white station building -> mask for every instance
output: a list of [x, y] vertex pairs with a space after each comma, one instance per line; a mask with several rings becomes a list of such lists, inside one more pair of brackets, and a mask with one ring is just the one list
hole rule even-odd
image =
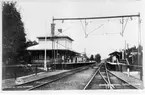
[[84, 57], [80, 56], [80, 53], [76, 52], [72, 50], [72, 42], [75, 41], [71, 38], [67, 36], [50, 36], [46, 37], [37, 37], [39, 42], [38, 42], [39, 44], [29, 47], [27, 49], [31, 55], [31, 63], [44, 63], [44, 59], [46, 59], [47, 64], [52, 64], [50, 63], [55, 62], [55, 64], [71, 63], [75, 63], [82, 62], [86, 61]]

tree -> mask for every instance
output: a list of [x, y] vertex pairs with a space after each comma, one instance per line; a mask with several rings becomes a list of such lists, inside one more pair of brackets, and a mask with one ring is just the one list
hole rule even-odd
[[3, 63], [6, 64], [16, 64], [17, 58], [20, 58], [18, 57], [23, 56], [23, 52], [25, 51], [26, 45], [26, 37], [25, 39], [26, 34], [24, 32], [24, 26], [22, 21], [21, 20], [20, 12], [18, 12], [15, 6], [16, 6], [16, 2], [3, 2], [2, 5], [2, 44], [3, 54], [2, 52], [3, 56]]
[[139, 45], [137, 49], [139, 49], [139, 52], [142, 52], [143, 48], [143, 46]]
[[39, 43], [37, 42], [34, 40], [35, 41], [28, 40], [26, 43], [26, 47], [31, 47], [29, 46], [37, 45]]
[[95, 61], [99, 63], [100, 61], [101, 63], [101, 58], [100, 54], [96, 54], [98, 55], [95, 55]]
[[90, 61], [93, 61], [94, 60], [94, 56], [92, 55], [91, 54]]
[[89, 59], [87, 55], [86, 54], [85, 52], [83, 55], [87, 62], [88, 60], [89, 62]]

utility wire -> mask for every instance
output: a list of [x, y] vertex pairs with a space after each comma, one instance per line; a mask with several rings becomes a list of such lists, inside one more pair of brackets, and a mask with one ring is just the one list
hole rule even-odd
[[67, 49], [69, 49], [69, 48], [63, 45], [58, 42], [55, 42]]
[[[84, 28], [87, 26], [86, 19], [85, 22], [85, 27], [84, 26], [81, 20], [80, 21], [81, 23], [85, 34], [85, 38], [87, 38], [89, 35], [90, 34], [104, 25], [105, 24], [102, 24], [87, 34], [86, 29], [86, 28]], [[108, 22], [110, 21], [109, 19]]]
[[87, 38], [89, 34], [90, 34], [104, 25], [105, 24], [102, 24], [96, 28], [92, 31], [87, 34], [86, 36]]
[[125, 23], [125, 25], [123, 25], [124, 23], [124, 19], [122, 17], [122, 23], [121, 21], [122, 27], [122, 31], [121, 36], [123, 36], [123, 34], [125, 31], [129, 18], [130, 17], [128, 17]]
[[86, 36], [86, 30], [84, 26], [82, 21], [80, 19], [81, 24], [85, 34], [85, 38]]
[[63, 47], [69, 50], [71, 49], [63, 45], [58, 42], [55, 43], [57, 43]]
[[124, 32], [128, 22], [129, 18], [127, 18], [125, 25], [123, 29], [123, 34]]
[[105, 35], [112, 34], [121, 34], [119, 33], [105, 33], [103, 34], [92, 34], [95, 35], [104, 35], [107, 34]]

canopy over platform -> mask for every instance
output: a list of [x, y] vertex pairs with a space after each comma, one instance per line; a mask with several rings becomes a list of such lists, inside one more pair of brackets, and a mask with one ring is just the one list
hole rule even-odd
[[[64, 38], [68, 39], [72, 41], [75, 41], [73, 39], [68, 36], [52, 36], [54, 37], [50, 36], [48, 37], [46, 37], [48, 39], [52, 40], [53, 39], [59, 39]], [[36, 37], [39, 39], [45, 39], [45, 38], [45, 37]]]
[[[48, 49], [46, 50], [47, 54], [47, 55], [51, 56], [53, 52], [54, 53], [56, 54], [54, 55], [66, 55], [64, 54], [72, 56], [77, 56], [81, 54], [79, 53], [71, 50], [65, 49], [57, 49], [51, 50], [53, 49]], [[30, 52], [34, 54], [39, 53], [40, 53], [44, 54], [45, 50], [43, 49], [39, 49], [41, 50], [29, 50]]]

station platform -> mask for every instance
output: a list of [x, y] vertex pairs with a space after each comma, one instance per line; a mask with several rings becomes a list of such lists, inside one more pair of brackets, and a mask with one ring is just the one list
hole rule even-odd
[[130, 84], [136, 88], [139, 89], [144, 89], [144, 86], [143, 81], [142, 81], [139, 79], [131, 75], [128, 76], [126, 73], [124, 73], [116, 71], [110, 71], [111, 73], [121, 79], [129, 84]]
[[42, 78], [48, 77], [59, 74], [65, 72], [70, 71], [68, 70], [56, 70], [54, 71], [42, 72], [36, 74], [38, 75], [34, 74], [33, 74], [25, 76], [19, 77], [15, 80], [14, 78], [2, 80], [2, 89], [6, 88], [10, 88], [16, 85], [19, 85], [33, 81], [38, 80]]

